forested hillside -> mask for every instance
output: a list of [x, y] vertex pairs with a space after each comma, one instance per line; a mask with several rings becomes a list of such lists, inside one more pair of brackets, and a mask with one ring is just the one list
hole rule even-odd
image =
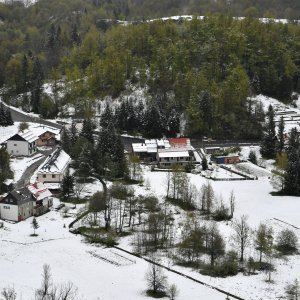
[[[0, 27], [0, 84], [5, 87], [3, 96], [8, 100], [18, 94], [22, 95], [22, 105], [46, 116], [55, 116], [67, 104], [72, 104], [76, 109], [78, 116], [92, 117], [96, 100], [100, 100], [109, 95], [115, 98], [121, 96], [125, 99], [134, 86], [143, 89], [146, 101], [138, 108], [143, 116], [156, 120], [161, 126], [161, 133], [168, 132], [172, 126], [177, 128], [179, 116], [183, 116], [186, 121], [186, 133], [191, 135], [202, 134], [218, 137], [245, 138], [259, 138], [263, 116], [261, 107], [246, 100], [249, 95], [260, 93], [274, 97], [286, 102], [291, 102], [293, 92], [300, 92], [299, 74], [300, 60], [300, 26], [292, 23], [284, 24], [271, 21], [264, 23], [250, 16], [243, 20], [236, 20], [227, 14], [212, 14], [203, 19], [195, 18], [190, 21], [165, 21], [145, 22], [124, 26], [102, 19], [109, 17], [124, 17], [121, 12], [115, 15], [114, 8], [123, 9], [121, 5], [116, 5], [114, 1], [101, 5], [102, 1], [59, 0], [42, 1], [26, 9], [21, 5], [6, 6], [0, 4], [0, 17], [2, 21]], [[42, 85], [47, 81], [53, 82], [54, 95], [51, 99], [43, 94]], [[131, 130], [137, 123], [128, 124], [128, 118], [124, 121], [117, 120], [121, 130]], [[144, 123], [144, 131], [150, 132]], [[130, 1], [133, 8], [136, 1]], [[172, 1], [180, 5], [181, 1]], [[160, 1], [165, 4], [169, 1]]]

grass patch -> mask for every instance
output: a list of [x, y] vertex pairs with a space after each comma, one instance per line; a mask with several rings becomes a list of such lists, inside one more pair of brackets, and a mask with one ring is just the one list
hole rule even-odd
[[179, 207], [184, 210], [187, 211], [192, 211], [196, 210], [195, 206], [190, 203], [186, 202], [183, 202], [182, 200], [169, 197], [166, 197], [166, 200], [172, 204]]

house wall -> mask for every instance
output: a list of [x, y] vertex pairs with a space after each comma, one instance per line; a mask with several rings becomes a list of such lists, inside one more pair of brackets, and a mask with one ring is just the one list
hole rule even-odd
[[171, 157], [169, 158], [158, 158], [159, 160], [159, 166], [162, 167], [170, 167], [176, 164], [183, 166], [184, 166], [190, 163], [191, 162], [191, 158], [189, 157]]
[[1, 203], [0, 204], [0, 219], [14, 221], [18, 221], [18, 206], [14, 205], [7, 204]]
[[36, 145], [35, 141], [29, 144], [27, 141], [20, 141], [8, 140], [7, 143], [7, 152], [12, 155], [17, 156], [29, 156], [35, 153], [36, 153]]
[[[50, 132], [45, 132], [44, 134], [40, 135], [38, 140], [37, 141], [37, 146], [51, 146], [55, 145], [56, 140], [55, 138], [55, 134]], [[50, 140], [48, 139], [51, 138]]]
[[33, 201], [32, 201], [25, 203], [19, 206], [18, 209], [19, 217], [19, 221], [24, 220], [32, 216], [33, 216]]
[[41, 182], [49, 182], [58, 183], [62, 182], [64, 175], [65, 174], [57, 173], [43, 173], [42, 170], [37, 174], [38, 178], [37, 180]]

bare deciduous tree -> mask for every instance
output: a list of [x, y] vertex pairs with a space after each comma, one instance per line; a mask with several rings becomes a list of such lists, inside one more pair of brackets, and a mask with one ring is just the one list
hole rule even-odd
[[233, 228], [235, 232], [234, 237], [234, 239], [238, 246], [240, 251], [240, 261], [243, 262], [244, 260], [244, 255], [245, 249], [248, 245], [251, 239], [251, 229], [248, 224], [247, 221], [248, 217], [244, 215], [242, 215], [240, 219], [235, 219], [233, 223]]
[[160, 292], [162, 292], [166, 289], [167, 281], [166, 277], [163, 273], [161, 267], [155, 264], [157, 261], [158, 260], [154, 260], [155, 263], [149, 265], [149, 268], [146, 274], [146, 278], [148, 285], [148, 290], [156, 294]]
[[17, 294], [14, 289], [15, 288], [8, 287], [10, 288], [4, 288], [2, 292], [1, 293], [1, 294], [4, 298], [4, 300], [16, 300], [17, 298]]
[[179, 293], [179, 291], [176, 285], [174, 284], [172, 284], [169, 289], [169, 296], [171, 300], [175, 300]]

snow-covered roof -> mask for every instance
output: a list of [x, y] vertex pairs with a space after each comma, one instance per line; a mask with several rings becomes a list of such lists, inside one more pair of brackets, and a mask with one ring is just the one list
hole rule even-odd
[[136, 153], [143, 152], [147, 152], [147, 145], [142, 143], [132, 143], [132, 147], [134, 152]]
[[164, 158], [181, 157], [189, 157], [189, 152], [187, 151], [164, 151], [162, 152], [158, 152], [158, 157], [160, 158]]
[[132, 146], [134, 152], [137, 153], [145, 152], [150, 153], [156, 153], [158, 148], [170, 149], [170, 144], [168, 140], [166, 139], [148, 139], [150, 140], [145, 140], [145, 142], [143, 143], [133, 143]]
[[42, 200], [48, 197], [52, 196], [52, 194], [45, 185], [41, 182], [37, 182], [27, 187], [29, 191], [33, 194], [37, 201], [38, 200]]
[[18, 136], [25, 140], [29, 143], [31, 143], [37, 140], [38, 138], [34, 133], [27, 129], [22, 132], [20, 132], [9, 138], [8, 140], [17, 140], [17, 136]]
[[56, 138], [59, 139], [61, 130], [53, 127], [43, 125], [39, 125], [33, 124], [33, 125], [29, 127], [30, 131], [38, 137], [47, 132], [51, 132], [51, 133], [55, 134]]
[[38, 174], [53, 173], [63, 173], [69, 164], [71, 160], [70, 156], [60, 148], [58, 148], [50, 155], [41, 167], [39, 171], [38, 170]]

